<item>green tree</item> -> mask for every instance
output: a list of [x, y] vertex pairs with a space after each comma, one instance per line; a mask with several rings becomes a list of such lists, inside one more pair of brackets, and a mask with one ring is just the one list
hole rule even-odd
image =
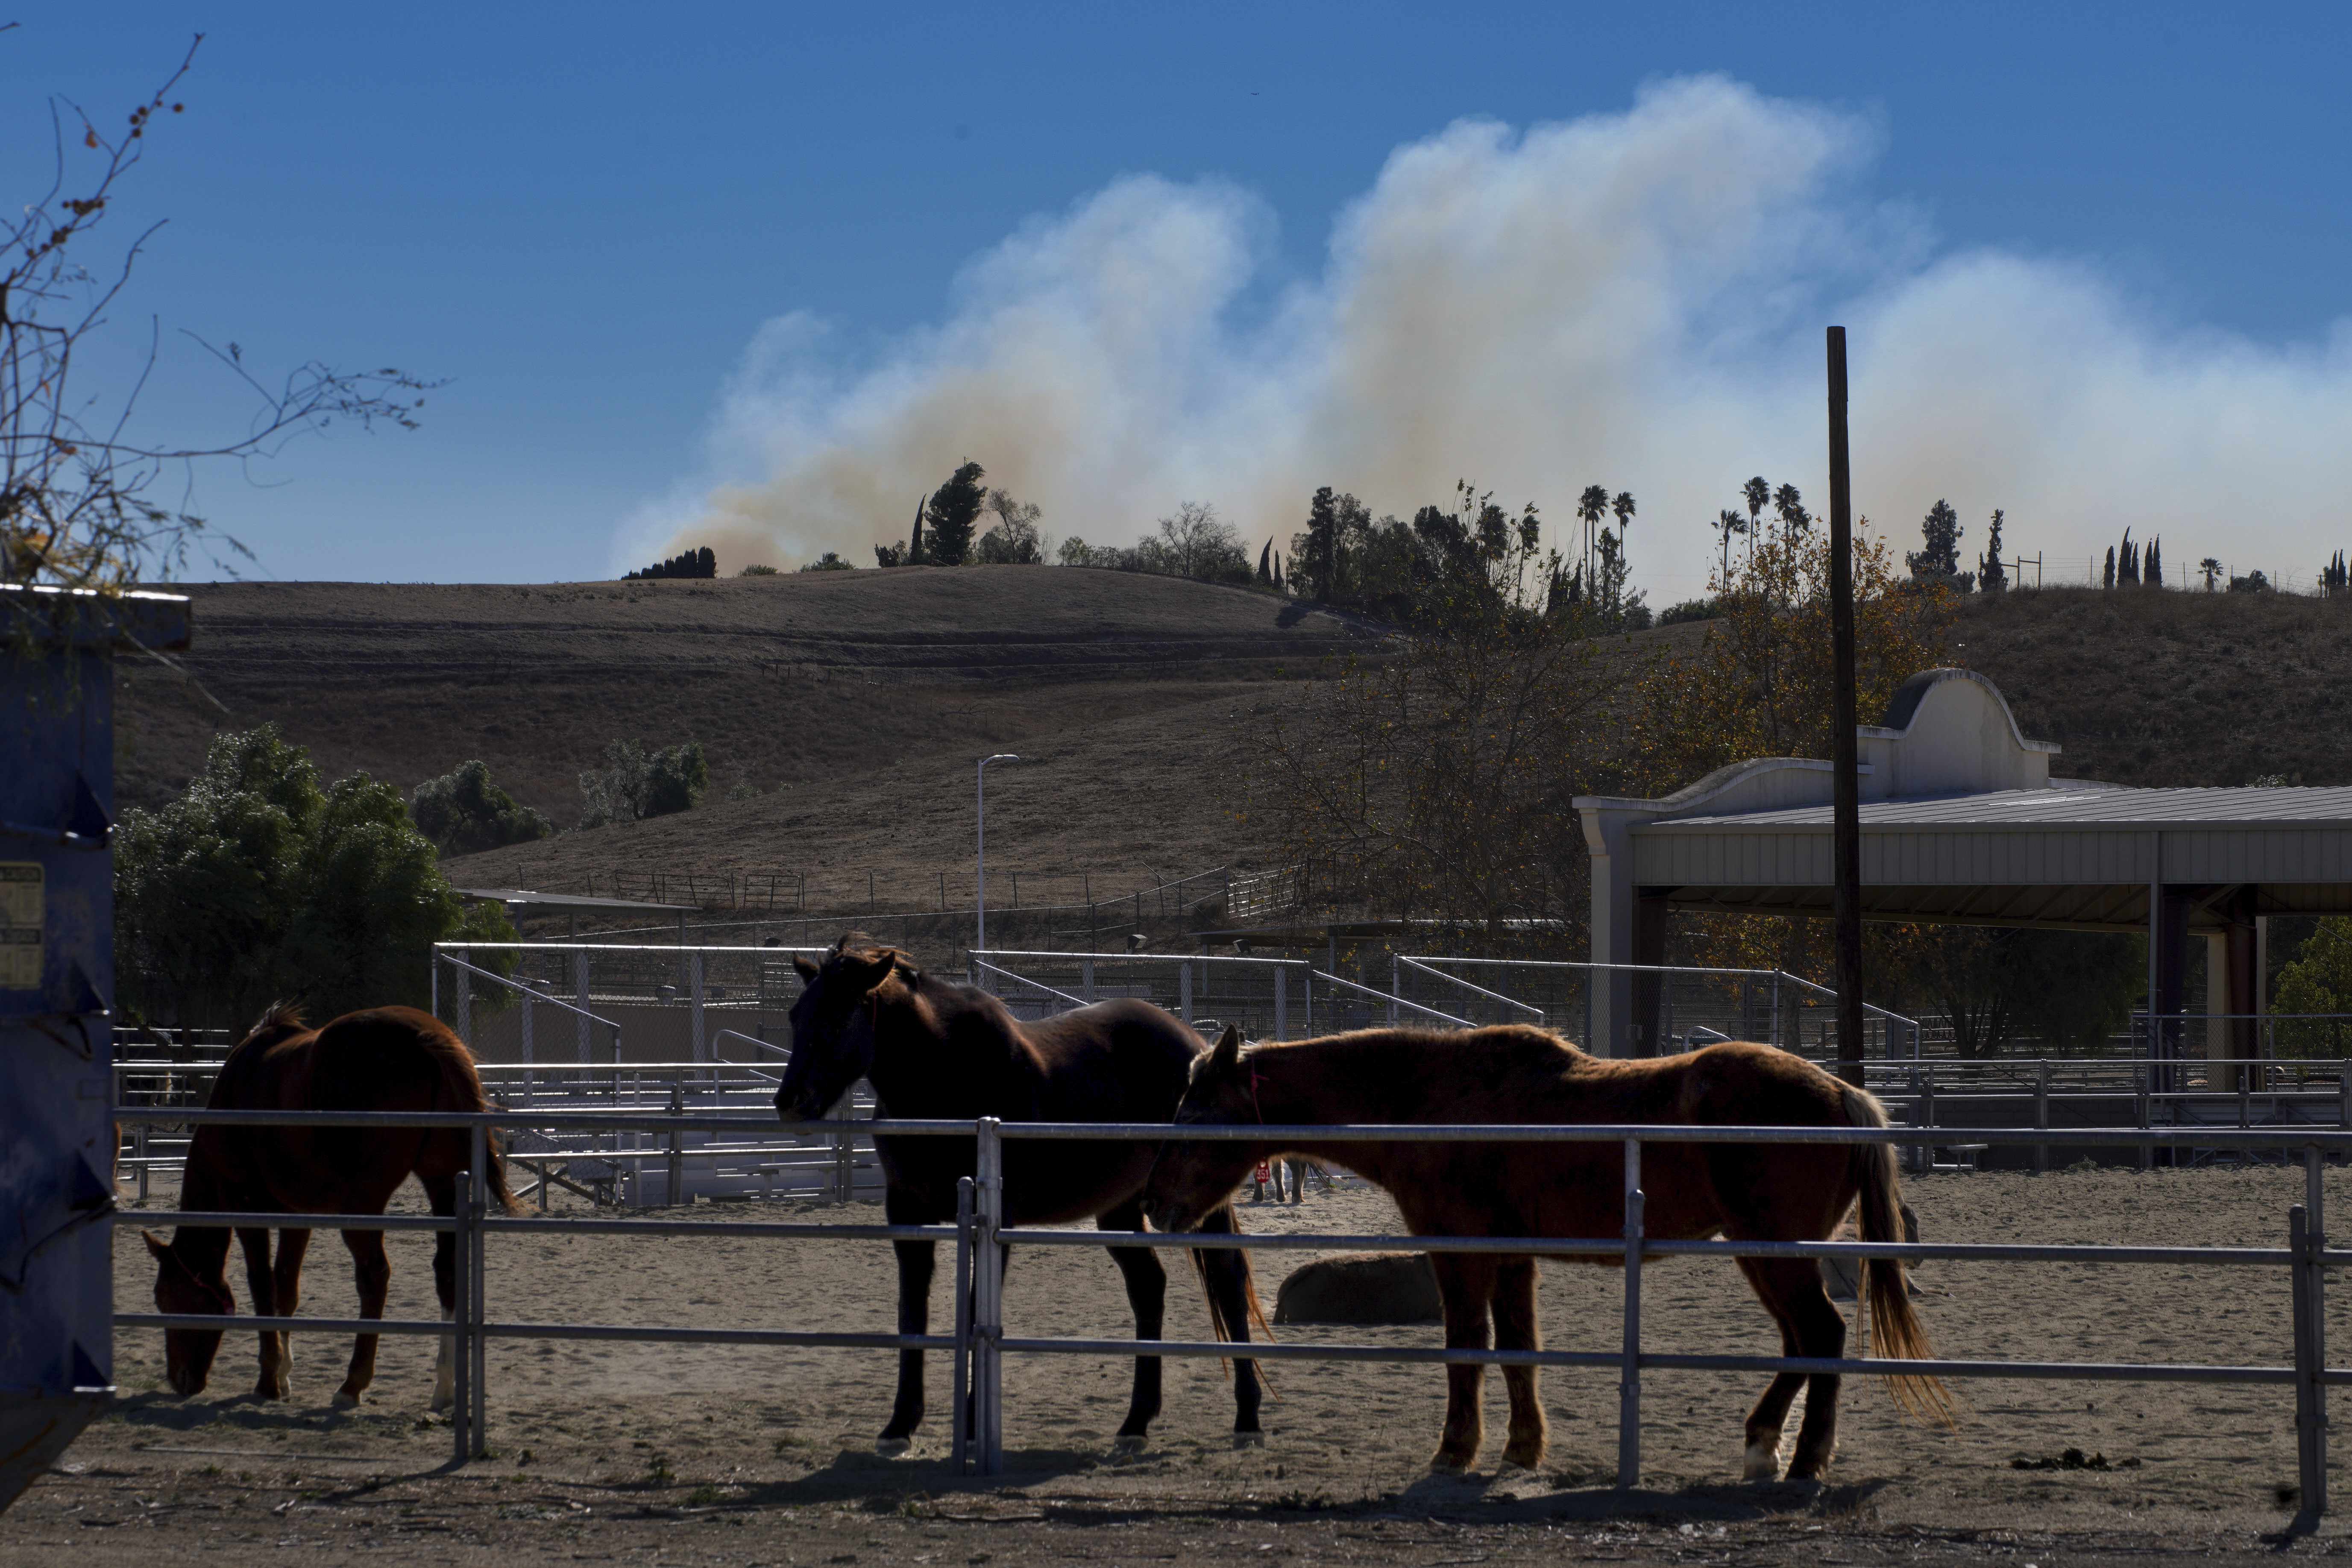
[[1318, 488], [1311, 500], [1307, 531], [1291, 541], [1292, 587], [1299, 595], [1328, 603], [1335, 590], [1339, 552], [1339, 500], [1330, 486]]
[[487, 763], [471, 759], [446, 775], [421, 783], [410, 795], [410, 814], [416, 826], [443, 856], [463, 855], [548, 837], [554, 832], [553, 825], [542, 813], [520, 805], [492, 781]]
[[1050, 542], [1040, 527], [1042, 510], [1037, 503], [1018, 501], [1006, 491], [999, 488], [987, 493], [987, 507], [997, 515], [997, 521], [980, 540], [977, 560], [985, 564], [1043, 564], [1046, 559]]
[[[845, 571], [855, 570], [855, 563], [842, 558], [837, 552], [825, 551], [816, 562], [805, 563], [795, 569], [800, 573]], [[740, 575], [761, 574], [772, 574], [773, 568], [747, 568]], [[897, 563], [885, 560], [880, 563], [887, 565]]]
[[971, 552], [976, 523], [988, 497], [982, 484], [985, 470], [976, 462], [966, 461], [932, 494], [920, 517], [929, 531], [918, 560], [946, 566], [962, 565]]
[[580, 773], [578, 782], [583, 799], [583, 829], [683, 812], [695, 806], [709, 783], [707, 761], [700, 742], [691, 742], [647, 752], [640, 741], [631, 739], [608, 742], [598, 766]]
[[157, 811], [128, 810], [116, 837], [115, 870], [119, 990], [125, 1007], [156, 1023], [201, 1027], [241, 1026], [274, 999], [301, 1000], [319, 1019], [365, 1006], [429, 1003], [431, 945], [437, 941], [512, 942], [516, 935], [498, 905], [464, 903], [437, 869], [434, 847], [414, 826], [396, 789], [360, 773], [324, 788], [305, 749], [286, 742], [274, 725], [215, 738], [203, 770], [178, 799]]
[[1987, 594], [2004, 592], [2008, 586], [2007, 572], [2001, 559], [2004, 510], [1997, 508], [1989, 523], [1987, 552], [1979, 559], [1979, 585]]
[[[2352, 916], [2319, 917], [2295, 961], [2282, 967], [2271, 993], [2271, 1012], [2279, 1015], [2352, 1015]], [[2349, 1054], [2344, 1020], [2338, 1018], [2282, 1019], [2274, 1026], [2280, 1057], [2341, 1058]]]
[[1923, 549], [1906, 554], [1906, 563], [1914, 577], [1920, 580], [1937, 579], [1950, 581], [1959, 592], [1966, 592], [1958, 569], [1958, 542], [1964, 531], [1954, 509], [1945, 500], [1939, 499], [1926, 515], [1922, 524]]

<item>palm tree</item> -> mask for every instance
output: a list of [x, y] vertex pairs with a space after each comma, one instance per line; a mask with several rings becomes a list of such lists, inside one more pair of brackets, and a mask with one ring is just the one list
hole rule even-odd
[[2217, 581], [2223, 573], [2223, 565], [2219, 560], [2209, 556], [2199, 563], [2198, 570], [2203, 580], [2204, 590], [2209, 593], [2216, 591]]
[[1722, 562], [1721, 576], [1724, 587], [1728, 587], [1728, 540], [1735, 534], [1743, 534], [1748, 531], [1749, 522], [1733, 509], [1722, 509], [1714, 525], [1721, 534]]
[[1786, 533], [1793, 534], [1805, 532], [1812, 519], [1801, 503], [1801, 492], [1792, 485], [1783, 483], [1774, 494], [1775, 510]]
[[1758, 525], [1762, 509], [1771, 499], [1771, 488], [1760, 475], [1751, 478], [1742, 488], [1742, 495], [1749, 517], [1749, 554], [1752, 561], [1754, 537], [1759, 530]]
[[1575, 512], [1584, 523], [1584, 557], [1588, 567], [1594, 546], [1593, 531], [1606, 513], [1610, 499], [1605, 488], [1596, 483], [1586, 487], [1580, 498]]

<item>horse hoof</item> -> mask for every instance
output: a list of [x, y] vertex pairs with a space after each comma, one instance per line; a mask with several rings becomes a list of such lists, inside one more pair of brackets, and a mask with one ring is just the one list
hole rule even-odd
[[885, 1436], [876, 1439], [875, 1451], [877, 1455], [886, 1458], [895, 1458], [902, 1456], [908, 1452], [912, 1447], [911, 1438]]
[[356, 1407], [360, 1402], [359, 1396], [344, 1389], [338, 1389], [331, 1398], [331, 1407], [337, 1409], [348, 1409]]
[[1109, 1453], [1116, 1458], [1125, 1458], [1139, 1455], [1144, 1450], [1147, 1439], [1145, 1434], [1118, 1434], [1111, 1442]]
[[1236, 1432], [1234, 1436], [1233, 1446], [1235, 1450], [1262, 1449], [1266, 1443], [1263, 1431], [1247, 1432]]

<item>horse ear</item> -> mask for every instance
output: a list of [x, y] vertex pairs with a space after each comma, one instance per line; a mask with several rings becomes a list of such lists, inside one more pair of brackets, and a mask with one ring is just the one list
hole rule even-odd
[[795, 954], [793, 960], [793, 965], [805, 982], [814, 982], [821, 973], [819, 966], [804, 955]]
[[1211, 1055], [1210, 1068], [1213, 1072], [1227, 1073], [1237, 1069], [1241, 1045], [1241, 1034], [1237, 1026], [1228, 1024]]
[[159, 1259], [168, 1258], [170, 1250], [169, 1244], [162, 1240], [152, 1232], [142, 1228], [141, 1234], [152, 1254]]

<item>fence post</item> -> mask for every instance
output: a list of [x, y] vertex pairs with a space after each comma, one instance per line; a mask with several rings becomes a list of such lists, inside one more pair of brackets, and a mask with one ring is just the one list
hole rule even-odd
[[584, 947], [575, 952], [573, 961], [577, 1034], [577, 1061], [583, 1066], [592, 1061], [592, 1039], [589, 1016], [591, 1009], [590, 953]]
[[1090, 1005], [1096, 1002], [1095, 960], [1090, 956], [1082, 961], [1082, 994], [1086, 1003]]
[[2295, 1417], [2301, 1513], [2315, 1520], [2325, 1509], [2324, 1415], [2320, 1403], [2323, 1389], [2322, 1363], [2315, 1331], [2317, 1314], [2313, 1290], [2312, 1240], [2305, 1205], [2298, 1204], [2289, 1209], [2293, 1344], [2295, 1373]]
[[535, 1084], [531, 1069], [535, 1063], [535, 1052], [533, 1025], [535, 1011], [535, 993], [526, 989], [522, 994], [521, 1030], [522, 1054], [524, 1071], [522, 1080], [525, 1101], [534, 1097]]
[[454, 997], [455, 1031], [461, 1041], [471, 1044], [470, 1010], [472, 975], [469, 970], [459, 969], [454, 976], [456, 987]]
[[2338, 1126], [2340, 1130], [2352, 1131], [2352, 1060], [2340, 1059], [2337, 1063], [2338, 1094]]
[[1387, 1007], [1387, 1022], [1391, 1028], [1398, 1024], [1398, 1013], [1397, 997], [1401, 991], [1401, 972], [1396, 954], [1392, 950], [1391, 953], [1391, 967], [1390, 997]]
[[2305, 1149], [2309, 1258], [2308, 1266], [2313, 1377], [2313, 1402], [2315, 1417], [2315, 1490], [2306, 1496], [2306, 1503], [2317, 1512], [2325, 1512], [2327, 1503], [2327, 1454], [2329, 1421], [2325, 1370], [2326, 1363], [2326, 1341], [2325, 1254], [2326, 1247], [2322, 1175], [2324, 1171], [2323, 1152], [2315, 1143]]
[[[2036, 1117], [2035, 1125], [2038, 1131], [2047, 1131], [2049, 1128], [2049, 1104], [2050, 1064], [2047, 1058], [2042, 1058], [2037, 1063]], [[2035, 1173], [2046, 1173], [2049, 1167], [2049, 1144], [2044, 1142], [2036, 1144], [2034, 1165]]]
[[1189, 1028], [1193, 1015], [1192, 1001], [1192, 966], [1190, 961], [1181, 961], [1179, 965], [1180, 973], [1179, 1016]]
[[471, 1271], [466, 1265], [470, 1253], [473, 1173], [461, 1170], [456, 1177], [453, 1215], [456, 1224], [452, 1263], [453, 1300], [448, 1316], [454, 1396], [450, 1413], [454, 1464], [463, 1466], [472, 1458], [474, 1447], [468, 1431], [472, 1405], [470, 1346], [467, 1331], [471, 1320]]
[[970, 1474], [973, 1461], [971, 1413], [970, 1404], [971, 1384], [973, 1230], [975, 1212], [973, 1178], [959, 1179], [954, 1262], [954, 1335], [950, 1451], [953, 1474]]
[[[1937, 1115], [1934, 1069], [1929, 1067], [1923, 1069], [1920, 1085], [1918, 1124], [1931, 1132], [1937, 1127]], [[1918, 1147], [1916, 1156], [1916, 1168], [1923, 1174], [1932, 1172], [1934, 1143], [1932, 1138]]]
[[462, 1344], [470, 1376], [470, 1409], [469, 1432], [475, 1455], [486, 1450], [487, 1340], [482, 1331], [487, 1321], [485, 1226], [492, 1187], [488, 1152], [488, 1129], [478, 1123], [470, 1129], [471, 1165], [481, 1175], [473, 1182], [467, 1235], [468, 1247], [457, 1261], [469, 1279], [467, 1331]]
[[972, 1325], [975, 1409], [980, 1475], [1003, 1473], [1001, 1365], [1003, 1251], [997, 1237], [1003, 1219], [1003, 1150], [997, 1117], [982, 1117], [976, 1121], [977, 1218], [974, 1239], [974, 1321]]
[[1640, 1426], [1640, 1327], [1644, 1195], [1641, 1186], [1641, 1145], [1638, 1138], [1625, 1140], [1624, 1186], [1624, 1294], [1621, 1373], [1617, 1488], [1629, 1490], [1639, 1484], [1641, 1444]]
[[690, 992], [692, 1059], [698, 1063], [710, 1059], [706, 1042], [705, 988], [704, 953], [698, 950], [690, 954], [688, 960]]
[[[674, 1127], [667, 1132], [667, 1156], [666, 1173], [666, 1202], [673, 1207], [686, 1201], [683, 1192], [683, 1163], [680, 1131]], [[674, 1117], [685, 1114], [683, 1069], [674, 1069], [667, 1111]]]
[[1287, 964], [1278, 964], [1274, 973], [1275, 998], [1274, 1002], [1275, 1016], [1274, 1037], [1278, 1041], [1286, 1040], [1286, 986]]

